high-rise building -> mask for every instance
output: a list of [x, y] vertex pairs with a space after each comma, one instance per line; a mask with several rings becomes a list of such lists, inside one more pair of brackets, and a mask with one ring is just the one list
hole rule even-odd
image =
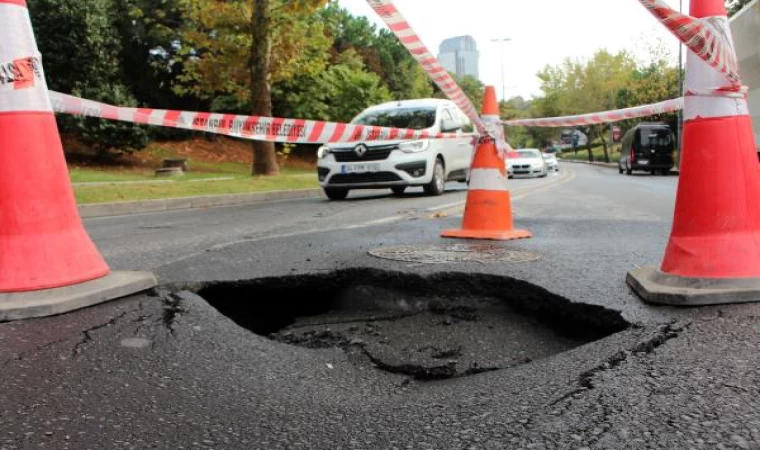
[[461, 77], [469, 75], [479, 79], [479, 55], [476, 42], [472, 36], [460, 36], [447, 39], [441, 43], [439, 52], [438, 59], [444, 69]]

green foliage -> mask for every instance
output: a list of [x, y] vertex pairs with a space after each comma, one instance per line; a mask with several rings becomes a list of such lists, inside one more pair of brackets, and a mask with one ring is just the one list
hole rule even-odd
[[[512, 98], [505, 102], [503, 101], [499, 103], [500, 111], [500, 117], [505, 120], [518, 119], [526, 118], [530, 117], [530, 111], [532, 103], [519, 96]], [[543, 147], [541, 144], [537, 144], [529, 129], [522, 127], [509, 127], [507, 130], [507, 140], [513, 148]]]
[[[637, 63], [627, 52], [610, 53], [605, 50], [599, 50], [590, 60], [575, 60], [567, 59], [558, 65], [545, 67], [539, 74], [543, 96], [533, 100], [530, 111], [532, 117], [550, 117], [590, 113], [654, 103], [678, 97], [678, 69], [670, 64], [667, 52], [656, 46], [651, 48], [649, 61]], [[556, 128], [529, 128], [528, 132], [536, 143], [542, 146], [558, 139], [561, 130]], [[604, 124], [581, 128], [589, 137], [589, 143], [599, 138], [606, 153], [609, 125]], [[642, 120], [661, 120], [674, 126], [676, 115], [669, 114], [622, 122], [619, 124], [624, 131]]]
[[753, 0], [726, 0], [726, 6], [728, 10], [729, 17], [737, 13], [745, 6]]
[[[237, 103], [229, 99], [225, 100], [223, 105], [236, 104], [242, 109], [249, 103], [251, 82], [250, 59], [252, 40], [250, 17], [253, 12], [252, 0], [219, 3], [215, 0], [178, 0], [184, 11], [185, 21], [181, 31], [182, 45], [179, 51], [183, 63], [182, 70], [175, 80], [174, 89], [179, 95], [191, 95], [206, 99], [213, 99], [219, 96], [233, 96]], [[323, 24], [314, 18], [314, 8], [322, 2], [288, 2], [284, 0], [275, 0], [272, 7], [273, 20], [270, 81], [274, 83], [306, 76], [315, 76], [324, 71], [328, 60], [330, 41], [325, 35]]]
[[320, 19], [324, 22], [327, 34], [333, 39], [332, 50], [332, 62], [335, 63], [343, 53], [352, 51], [359, 55], [367, 70], [378, 75], [383, 85], [388, 88], [395, 100], [432, 97], [433, 90], [427, 75], [391, 31], [384, 29], [379, 30], [365, 17], [354, 17], [346, 10], [340, 7], [336, 1], [331, 1], [320, 13]]
[[[476, 107], [482, 106], [485, 89], [485, 84], [478, 79], [470, 75], [465, 75], [464, 77], [460, 77], [453, 73], [450, 74], [460, 88]], [[433, 95], [437, 98], [448, 98], [446, 94], [436, 87], [437, 92]]]
[[322, 88], [326, 95], [327, 117], [335, 121], [347, 122], [366, 107], [391, 100], [392, 96], [386, 87], [382, 85], [380, 77], [373, 73], [366, 71], [358, 58], [354, 54], [346, 53], [340, 63], [332, 66], [327, 70], [322, 78]]
[[[54, 90], [112, 104], [134, 106], [136, 101], [123, 81], [123, 75], [119, 58], [121, 50], [121, 41], [116, 26], [114, 0], [85, 0], [73, 2], [64, 0], [29, 0], [28, 4], [38, 44], [43, 57], [49, 87]], [[108, 122], [97, 119], [90, 119], [61, 116], [59, 121], [62, 130], [77, 130], [86, 141], [102, 152], [114, 148], [130, 150], [142, 148], [148, 143], [145, 128], [121, 122]]]

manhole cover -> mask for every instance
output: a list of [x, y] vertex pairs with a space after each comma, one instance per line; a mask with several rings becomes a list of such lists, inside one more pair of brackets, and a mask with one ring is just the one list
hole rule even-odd
[[436, 264], [466, 262], [493, 263], [514, 263], [534, 261], [540, 259], [541, 255], [530, 252], [512, 250], [489, 244], [446, 244], [442, 245], [424, 245], [389, 247], [370, 250], [369, 255], [384, 259], [416, 263]]

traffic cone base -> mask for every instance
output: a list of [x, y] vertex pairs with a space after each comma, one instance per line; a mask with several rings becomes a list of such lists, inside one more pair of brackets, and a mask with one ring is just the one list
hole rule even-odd
[[756, 302], [760, 301], [760, 278], [700, 278], [682, 277], [668, 274], [650, 266], [628, 272], [626, 282], [642, 299], [648, 303], [659, 305], [680, 306], [701, 306], [744, 303]]
[[123, 272], [115, 271], [104, 277], [73, 285], [59, 288], [27, 292], [11, 293], [0, 293], [0, 322], [57, 315], [123, 297], [155, 287], [157, 283], [156, 277], [148, 272]]
[[507, 240], [526, 239], [534, 236], [528, 230], [513, 230], [511, 206], [511, 196], [509, 192], [501, 191], [473, 190], [468, 199], [465, 210], [462, 229], [443, 230], [442, 237], [466, 239]]
[[495, 230], [494, 231], [484, 230], [480, 231], [470, 230], [446, 230], [442, 233], [442, 237], [452, 238], [469, 239], [500, 240], [509, 240], [528, 239], [533, 237], [531, 232], [523, 230], [515, 230], [507, 232]]

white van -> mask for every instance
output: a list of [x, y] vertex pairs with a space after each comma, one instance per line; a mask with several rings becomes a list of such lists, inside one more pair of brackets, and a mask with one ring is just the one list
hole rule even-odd
[[408, 186], [422, 186], [427, 195], [443, 195], [446, 180], [466, 182], [473, 153], [473, 125], [463, 112], [451, 100], [437, 99], [419, 99], [390, 102], [368, 108], [355, 117], [350, 123], [364, 125], [425, 130], [432, 134], [440, 133], [459, 133], [459, 137], [448, 139], [432, 139], [381, 141], [345, 144], [330, 144], [319, 148], [317, 166], [319, 182], [327, 197], [332, 200], [344, 200], [351, 189], [370, 189], [389, 188], [397, 195], [402, 195]]

